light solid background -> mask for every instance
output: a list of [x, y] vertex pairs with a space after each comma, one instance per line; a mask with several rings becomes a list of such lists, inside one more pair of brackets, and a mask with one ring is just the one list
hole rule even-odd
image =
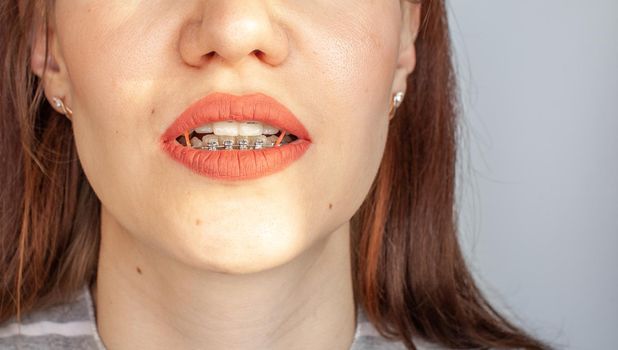
[[618, 349], [618, 0], [518, 0], [447, 0], [463, 103], [462, 148], [458, 189], [461, 207], [460, 220], [462, 243], [474, 273], [490, 299], [517, 317], [517, 323], [561, 349]]

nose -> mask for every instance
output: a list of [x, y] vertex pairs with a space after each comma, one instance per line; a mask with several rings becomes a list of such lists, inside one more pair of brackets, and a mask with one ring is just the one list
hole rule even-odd
[[187, 24], [182, 30], [180, 40], [180, 52], [184, 61], [193, 66], [200, 66], [211, 60], [218, 58], [231, 65], [235, 65], [240, 61], [249, 57], [258, 59], [272, 66], [278, 65], [285, 60], [288, 55], [289, 47], [287, 35], [281, 26], [273, 20], [267, 1], [261, 0], [208, 0], [201, 2], [200, 16], [198, 20]]

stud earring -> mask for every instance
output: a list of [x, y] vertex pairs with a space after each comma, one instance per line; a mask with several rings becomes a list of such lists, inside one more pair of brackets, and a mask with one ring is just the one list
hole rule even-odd
[[52, 101], [54, 105], [59, 111], [61, 113], [66, 115], [70, 118], [72, 118], [73, 111], [72, 113], [72, 111], [69, 107], [64, 104], [63, 100], [57, 97], [52, 97]]
[[389, 114], [389, 116], [393, 116], [395, 113], [397, 109], [401, 104], [403, 102], [404, 96], [404, 92], [400, 91], [396, 93], [393, 96], [391, 103]]

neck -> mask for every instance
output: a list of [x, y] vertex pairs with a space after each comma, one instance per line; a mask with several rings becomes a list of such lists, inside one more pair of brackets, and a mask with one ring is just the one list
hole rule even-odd
[[356, 323], [356, 311], [352, 287], [349, 244], [349, 222], [285, 264], [260, 272], [244, 274], [230, 274], [199, 269], [184, 264], [136, 241], [102, 208], [101, 243], [96, 283], [91, 288], [95, 305], [98, 331], [108, 350], [145, 348], [150, 349], [198, 348], [203, 349], [349, 349], [353, 341]]

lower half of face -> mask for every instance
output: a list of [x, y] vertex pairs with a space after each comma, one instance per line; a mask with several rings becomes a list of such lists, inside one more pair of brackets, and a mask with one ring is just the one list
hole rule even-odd
[[[237, 273], [263, 270], [289, 261], [348, 221], [362, 203], [373, 181], [382, 158], [388, 127], [388, 106], [398, 44], [399, 3], [349, 0], [251, 2], [250, 10], [238, 2], [161, 0], [147, 3], [122, 0], [95, 0], [83, 2], [66, 0], [57, 2], [58, 7], [72, 7], [72, 11], [58, 11], [58, 36], [71, 79], [74, 130], [79, 157], [87, 177], [105, 209], [135, 239], [187, 264], [213, 270]], [[237, 95], [259, 92], [272, 96], [294, 113], [311, 135], [311, 144], [302, 156], [282, 169], [264, 176], [243, 180], [228, 181], [201, 175], [175, 160], [161, 149], [160, 137], [170, 124], [194, 101], [212, 92], [224, 92]], [[242, 37], [236, 36], [239, 27], [244, 31]]]

